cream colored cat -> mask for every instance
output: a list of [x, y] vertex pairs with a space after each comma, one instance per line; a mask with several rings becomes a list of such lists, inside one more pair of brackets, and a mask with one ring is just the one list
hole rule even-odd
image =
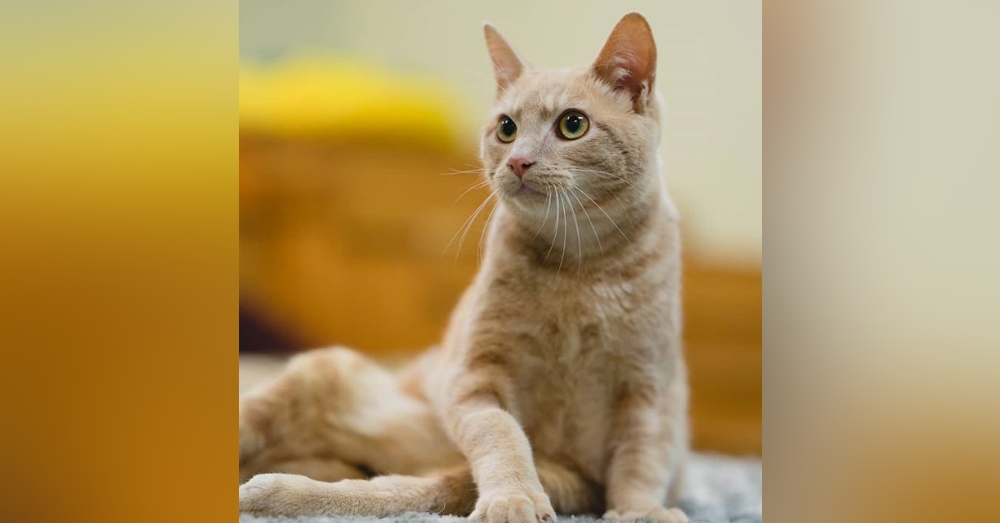
[[605, 513], [606, 517], [631, 520], [643, 517], [670, 522], [688, 521], [680, 510], [664, 506], [676, 485], [687, 448], [687, 383], [681, 348], [680, 255], [676, 213], [662, 181], [656, 149], [660, 139], [660, 105], [653, 91], [657, 50], [645, 18], [633, 13], [620, 20], [593, 66], [562, 70], [535, 68], [520, 58], [491, 25], [484, 29], [499, 88], [493, 116], [483, 130], [481, 152], [488, 180], [499, 199], [481, 270], [455, 310], [442, 342], [398, 378], [352, 350], [337, 348], [309, 352], [294, 358], [279, 378], [240, 399], [240, 495], [240, 510], [259, 515], [390, 515], [414, 510], [464, 515], [490, 523], [552, 521], [557, 513]]

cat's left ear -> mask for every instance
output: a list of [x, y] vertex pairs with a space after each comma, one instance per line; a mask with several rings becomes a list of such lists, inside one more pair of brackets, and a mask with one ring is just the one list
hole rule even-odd
[[630, 13], [623, 17], [614, 28], [606, 43], [592, 67], [597, 76], [612, 87], [628, 91], [632, 97], [635, 110], [639, 113], [644, 112], [650, 98], [655, 78], [656, 60], [656, 48], [651, 29], [645, 18], [637, 13]]
[[529, 66], [516, 52], [510, 44], [504, 39], [493, 25], [485, 22], [484, 27], [485, 39], [492, 63], [498, 87], [498, 96], [524, 72]]

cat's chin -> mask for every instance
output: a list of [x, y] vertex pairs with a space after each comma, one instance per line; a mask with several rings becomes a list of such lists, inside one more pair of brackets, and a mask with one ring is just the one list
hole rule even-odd
[[544, 193], [528, 186], [528, 185], [522, 183], [520, 187], [514, 192], [514, 197], [524, 199], [540, 199], [544, 200], [546, 197]]
[[520, 186], [505, 190], [505, 198], [512, 206], [529, 215], [544, 214], [544, 210], [548, 197], [545, 193], [537, 189], [531, 187], [525, 184], [521, 184]]

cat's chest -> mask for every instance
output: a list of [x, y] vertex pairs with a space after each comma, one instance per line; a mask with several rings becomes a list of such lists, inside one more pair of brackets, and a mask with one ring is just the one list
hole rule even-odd
[[572, 299], [564, 298], [559, 302], [562, 308], [552, 306], [536, 309], [535, 318], [539, 322], [539, 337], [536, 349], [527, 354], [517, 384], [522, 422], [536, 452], [558, 459], [572, 462], [594, 480], [601, 480], [606, 459], [606, 442], [613, 424], [617, 386], [622, 378], [622, 362], [631, 346], [629, 321], [626, 316], [627, 297], [615, 296], [605, 289], [595, 288], [588, 292], [579, 294]]
[[599, 481], [603, 478], [607, 443], [613, 421], [617, 371], [617, 362], [598, 339], [588, 338], [580, 331], [564, 338], [561, 346], [548, 357], [528, 359], [523, 378], [517, 386], [519, 411], [522, 424], [535, 452], [549, 458], [572, 463], [592, 480]]
[[554, 365], [570, 363], [576, 367], [591, 365], [606, 369], [607, 359], [614, 359], [619, 351], [632, 344], [630, 340], [636, 333], [637, 321], [657, 313], [649, 308], [649, 301], [636, 296], [631, 285], [618, 281], [610, 283], [581, 284], [563, 287], [541, 287], [535, 297], [533, 306], [527, 309], [526, 316], [537, 323], [537, 333], [543, 344], [554, 349], [538, 356], [547, 364]]
[[527, 358], [534, 370], [566, 382], [566, 387], [578, 389], [596, 382], [609, 383], [616, 380], [621, 360], [633, 360], [634, 351], [657, 333], [648, 331], [658, 328], [655, 319], [661, 312], [654, 310], [655, 303], [636, 294], [630, 285], [618, 281], [611, 283], [597, 283], [551, 288], [540, 287], [532, 305], [524, 309], [524, 322], [534, 326], [535, 343]]

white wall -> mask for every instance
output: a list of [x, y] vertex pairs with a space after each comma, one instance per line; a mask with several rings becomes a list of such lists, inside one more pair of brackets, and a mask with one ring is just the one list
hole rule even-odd
[[481, 22], [491, 20], [527, 59], [539, 65], [568, 66], [592, 61], [616, 21], [629, 10], [644, 13], [654, 29], [659, 51], [658, 87], [668, 101], [664, 155], [669, 186], [684, 215], [690, 250], [722, 263], [760, 263], [762, 248], [762, 115], [761, 2], [746, 1], [672, 1], [584, 2], [568, 0], [542, 1], [507, 0], [502, 2], [381, 0], [375, 1], [297, 1], [241, 0], [241, 59], [267, 59], [298, 47], [323, 47], [417, 73], [438, 75], [452, 80], [466, 95], [468, 118], [463, 123], [472, 133], [479, 125], [493, 97], [492, 75], [482, 38]]

